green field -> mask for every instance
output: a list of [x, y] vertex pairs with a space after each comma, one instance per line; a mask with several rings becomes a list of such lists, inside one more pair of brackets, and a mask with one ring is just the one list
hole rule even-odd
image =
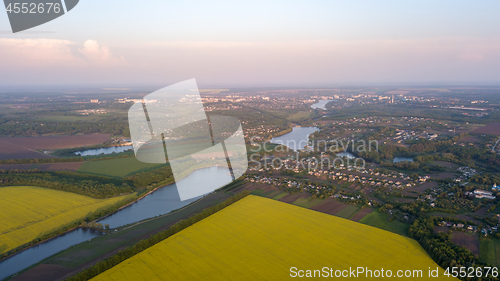
[[358, 222], [360, 223], [372, 226], [392, 232], [402, 235], [407, 236], [409, 225], [396, 221], [390, 222], [388, 221], [389, 215], [381, 213], [374, 211], [363, 218]]
[[500, 266], [500, 241], [497, 239], [491, 239], [485, 238], [487, 239], [482, 239], [480, 242], [480, 260], [490, 263], [490, 264]]
[[84, 162], [77, 171], [79, 172], [92, 174], [103, 175], [113, 177], [121, 178], [141, 172], [149, 171], [150, 170], [161, 167], [167, 164], [152, 164], [144, 163], [139, 161], [134, 157], [123, 157], [125, 158], [120, 158], [104, 160]]
[[0, 187], [0, 254], [8, 251], [31, 241], [65, 225], [83, 218], [92, 212], [114, 204], [132, 195], [128, 195], [106, 199], [95, 199], [85, 196], [67, 192], [38, 187], [20, 186], [13, 186], [11, 187]]
[[292, 204], [306, 208], [310, 208], [323, 202], [323, 200], [321, 199], [312, 199], [312, 197], [308, 197], [306, 198], [299, 198], [292, 203]]
[[295, 121], [303, 120], [308, 118], [312, 116], [312, 112], [310, 111], [298, 111], [298, 112], [291, 115], [287, 118], [288, 120]]
[[272, 199], [277, 200], [285, 196], [289, 195], [289, 193], [287, 192], [281, 192], [281, 193], [273, 197]]
[[[290, 278], [291, 267], [304, 270], [319, 269], [326, 266], [344, 271], [350, 267], [367, 267], [371, 269], [398, 270], [422, 270], [424, 278], [414, 278], [420, 280], [427, 280], [427, 269], [439, 267], [428, 255], [415, 240], [379, 229], [329, 215], [258, 196], [249, 196], [130, 258], [92, 279], [96, 281], [101, 280], [280, 280]], [[444, 271], [440, 269], [441, 277]], [[363, 280], [371, 278], [359, 278]]]
[[352, 205], [350, 205], [341, 210], [337, 213], [334, 215], [344, 218], [349, 218], [360, 209], [359, 207]]

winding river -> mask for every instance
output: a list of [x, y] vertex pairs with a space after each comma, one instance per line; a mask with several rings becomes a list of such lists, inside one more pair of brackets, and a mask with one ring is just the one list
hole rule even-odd
[[[166, 214], [172, 211], [183, 207], [197, 200], [202, 197], [193, 198], [189, 200], [181, 201], [180, 200], [175, 183], [160, 188], [154, 192], [146, 196], [140, 200], [105, 218], [99, 222], [103, 224], [109, 224], [111, 228], [114, 228], [137, 222], [160, 215]], [[72, 246], [102, 235], [102, 233], [97, 231], [79, 228], [29, 248], [11, 257], [0, 262], [0, 280], [7, 278], [51, 256]], [[197, 170], [179, 181], [196, 182], [201, 178], [207, 181], [224, 184], [231, 180], [231, 176], [227, 174], [227, 170], [217, 167], [212, 167]]]

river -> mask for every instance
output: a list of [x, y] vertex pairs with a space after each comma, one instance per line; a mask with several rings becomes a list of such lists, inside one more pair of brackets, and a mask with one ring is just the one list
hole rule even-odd
[[316, 109], [321, 109], [325, 110], [326, 108], [325, 109], [326, 104], [333, 101], [334, 100], [321, 100], [316, 103], [311, 105], [311, 108]]
[[0, 281], [28, 267], [41, 261], [46, 258], [55, 254], [72, 246], [102, 235], [102, 233], [94, 230], [79, 228], [70, 232], [66, 233], [46, 242], [34, 246], [25, 250], [20, 253], [0, 262]]
[[284, 145], [295, 151], [304, 149], [308, 142], [310, 135], [315, 132], [319, 130], [317, 127], [293, 127], [291, 132], [278, 137], [272, 138], [270, 142], [276, 144]]
[[[154, 192], [146, 196], [140, 200], [107, 217], [98, 222], [104, 224], [109, 224], [111, 228], [115, 228], [160, 215], [166, 214], [172, 211], [183, 207], [197, 200], [202, 197], [193, 198], [189, 200], [181, 201], [180, 200], [175, 183], [160, 188]], [[39, 262], [55, 254], [72, 246], [102, 235], [102, 233], [97, 231], [79, 228], [64, 234], [56, 237], [46, 242], [34, 246], [0, 262], [0, 281]], [[199, 181], [200, 177], [207, 181], [223, 184], [226, 183], [232, 179], [225, 169], [217, 167], [211, 167], [197, 170], [180, 180], [188, 183]]]
[[[112, 215], [105, 218], [98, 222], [104, 225], [109, 224], [111, 228], [114, 228], [133, 223], [149, 218], [168, 213], [173, 210], [175, 210], [187, 205], [201, 198], [202, 196], [183, 201], [181, 201], [175, 183], [161, 188], [154, 192], [146, 196], [137, 202], [127, 207]], [[200, 169], [195, 171], [185, 178], [180, 180], [180, 181], [188, 183], [195, 182], [201, 177], [207, 182], [216, 183], [223, 185], [232, 179], [230, 175], [226, 174], [226, 170], [218, 167], [212, 167], [210, 168]]]
[[92, 156], [104, 154], [120, 153], [123, 152], [133, 149], [133, 146], [116, 146], [112, 147], [100, 148], [94, 149], [90, 149], [82, 151], [75, 152], [74, 154], [80, 156]]

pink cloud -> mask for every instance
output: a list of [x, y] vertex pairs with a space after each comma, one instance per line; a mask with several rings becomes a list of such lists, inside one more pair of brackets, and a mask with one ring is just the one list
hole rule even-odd
[[100, 46], [97, 41], [93, 40], [88, 40], [83, 43], [83, 48], [79, 49], [79, 52], [84, 55], [85, 58], [94, 63], [121, 63], [125, 62], [124, 57], [115, 57], [107, 46]]
[[79, 66], [77, 67], [90, 66], [93, 64], [109, 64], [123, 63], [126, 61], [121, 57], [119, 58], [115, 57], [107, 46], [101, 46], [94, 40], [87, 40], [77, 52], [78, 44], [75, 42], [67, 40], [49, 39], [40, 38], [38, 39], [14, 39], [0, 38], [0, 52], [2, 55], [0, 58], [0, 63], [4, 65], [9, 65], [14, 68], [18, 66], [27, 65], [32, 67], [59, 66]]

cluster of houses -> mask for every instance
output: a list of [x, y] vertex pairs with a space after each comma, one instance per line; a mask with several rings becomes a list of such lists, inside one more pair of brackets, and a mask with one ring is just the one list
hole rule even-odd
[[[354, 196], [348, 196], [338, 193], [335, 194], [330, 197], [339, 198], [341, 198], [347, 200], [352, 200], [360, 199], [364, 198], [360, 195]], [[367, 203], [371, 206], [372, 204], [371, 202]]]
[[493, 235], [494, 233], [498, 232], [498, 225], [496, 226], [490, 226], [486, 225], [488, 226], [483, 226], [482, 230], [481, 228], [481, 233], [485, 236], [489, 235]]
[[247, 176], [247, 180], [251, 182], [267, 184], [277, 186], [282, 186], [284, 185], [289, 188], [294, 188], [299, 189], [304, 191], [308, 191], [312, 193], [319, 193], [320, 189], [325, 189], [326, 187], [321, 186], [317, 186], [310, 184], [306, 184], [302, 182], [298, 182], [298, 181], [285, 178], [276, 178], [254, 175], [256, 176]]
[[473, 232], [477, 232], [477, 226], [472, 225], [468, 225], [460, 223], [455, 223], [443, 221], [438, 225], [442, 226], [446, 226], [456, 230], [465, 230]]
[[467, 179], [477, 174], [477, 172], [476, 170], [471, 168], [467, 166], [463, 167], [458, 167], [460, 168], [456, 169], [462, 173], [462, 179]]
[[[425, 182], [430, 179], [430, 176], [420, 176], [415, 180], [413, 180], [408, 176], [402, 173], [397, 173], [387, 174], [376, 172], [372, 169], [359, 170], [352, 166], [344, 166], [342, 163], [339, 168], [333, 171], [317, 169], [309, 171], [308, 174], [319, 177], [326, 175], [328, 179], [337, 180], [342, 180], [354, 183], [359, 183], [376, 187], [385, 187], [399, 189], [409, 188], [421, 183]], [[285, 160], [288, 167], [293, 167], [292, 172], [299, 173], [303, 171], [302, 165], [296, 165], [296, 160]], [[252, 171], [258, 171], [260, 172], [273, 170], [273, 167], [258, 167], [248, 168]], [[360, 175], [358, 174], [366, 174], [366, 176]]]
[[498, 225], [496, 226], [482, 225], [484, 226], [480, 229], [479, 230], [478, 226], [473, 225], [469, 225], [461, 223], [455, 223], [443, 221], [438, 225], [442, 226], [446, 226], [449, 227], [454, 230], [464, 231], [477, 232], [479, 231], [481, 233], [485, 236], [490, 235], [492, 235], [498, 232]]
[[[471, 168], [467, 166], [463, 167], [459, 167], [457, 170], [461, 172], [463, 174], [457, 178], [454, 179], [455, 182], [461, 182], [467, 180], [471, 177], [478, 173], [476, 170]], [[463, 183], [466, 184], [468, 183]]]
[[452, 229], [457, 230], [468, 231], [473, 232], [477, 232], [477, 226], [473, 225], [469, 225], [461, 223], [456, 223], [444, 221], [443, 221], [439, 223], [439, 226], [446, 226]]
[[[412, 182], [404, 183], [403, 180], [408, 180], [409, 182], [410, 178], [402, 174], [400, 176], [394, 175], [386, 175], [378, 173], [369, 173], [374, 176], [355, 175], [351, 174], [347, 174], [340, 172], [329, 172], [329, 178], [333, 180], [345, 180], [348, 182], [367, 184], [378, 187], [382, 186], [391, 188], [402, 189], [407, 187], [411, 187], [416, 184]], [[376, 176], [387, 177], [391, 177], [395, 178], [394, 180], [376, 177]], [[399, 178], [402, 180], [397, 180]]]
[[[294, 188], [298, 189], [302, 191], [306, 191], [312, 194], [317, 194], [321, 192], [319, 191], [328, 188], [324, 186], [316, 186], [311, 184], [307, 184], [303, 182], [298, 182], [298, 181], [285, 178], [276, 178], [261, 176], [253, 175], [255, 176], [247, 176], [246, 180], [251, 182], [267, 184], [276, 186], [280, 186], [284, 185], [289, 188]], [[340, 192], [331, 195], [330, 197], [343, 199], [348, 200], [354, 200], [361, 199], [364, 197], [361, 195], [345, 195]], [[371, 205], [371, 203], [368, 204]]]
[[482, 225], [484, 226], [480, 229], [479, 230], [478, 226], [472, 225], [468, 225], [461, 223], [455, 223], [443, 221], [438, 225], [442, 226], [446, 226], [449, 227], [454, 230], [468, 231], [473, 232], [477, 232], [479, 231], [481, 233], [485, 236], [492, 235], [498, 232], [498, 225], [496, 226]]

